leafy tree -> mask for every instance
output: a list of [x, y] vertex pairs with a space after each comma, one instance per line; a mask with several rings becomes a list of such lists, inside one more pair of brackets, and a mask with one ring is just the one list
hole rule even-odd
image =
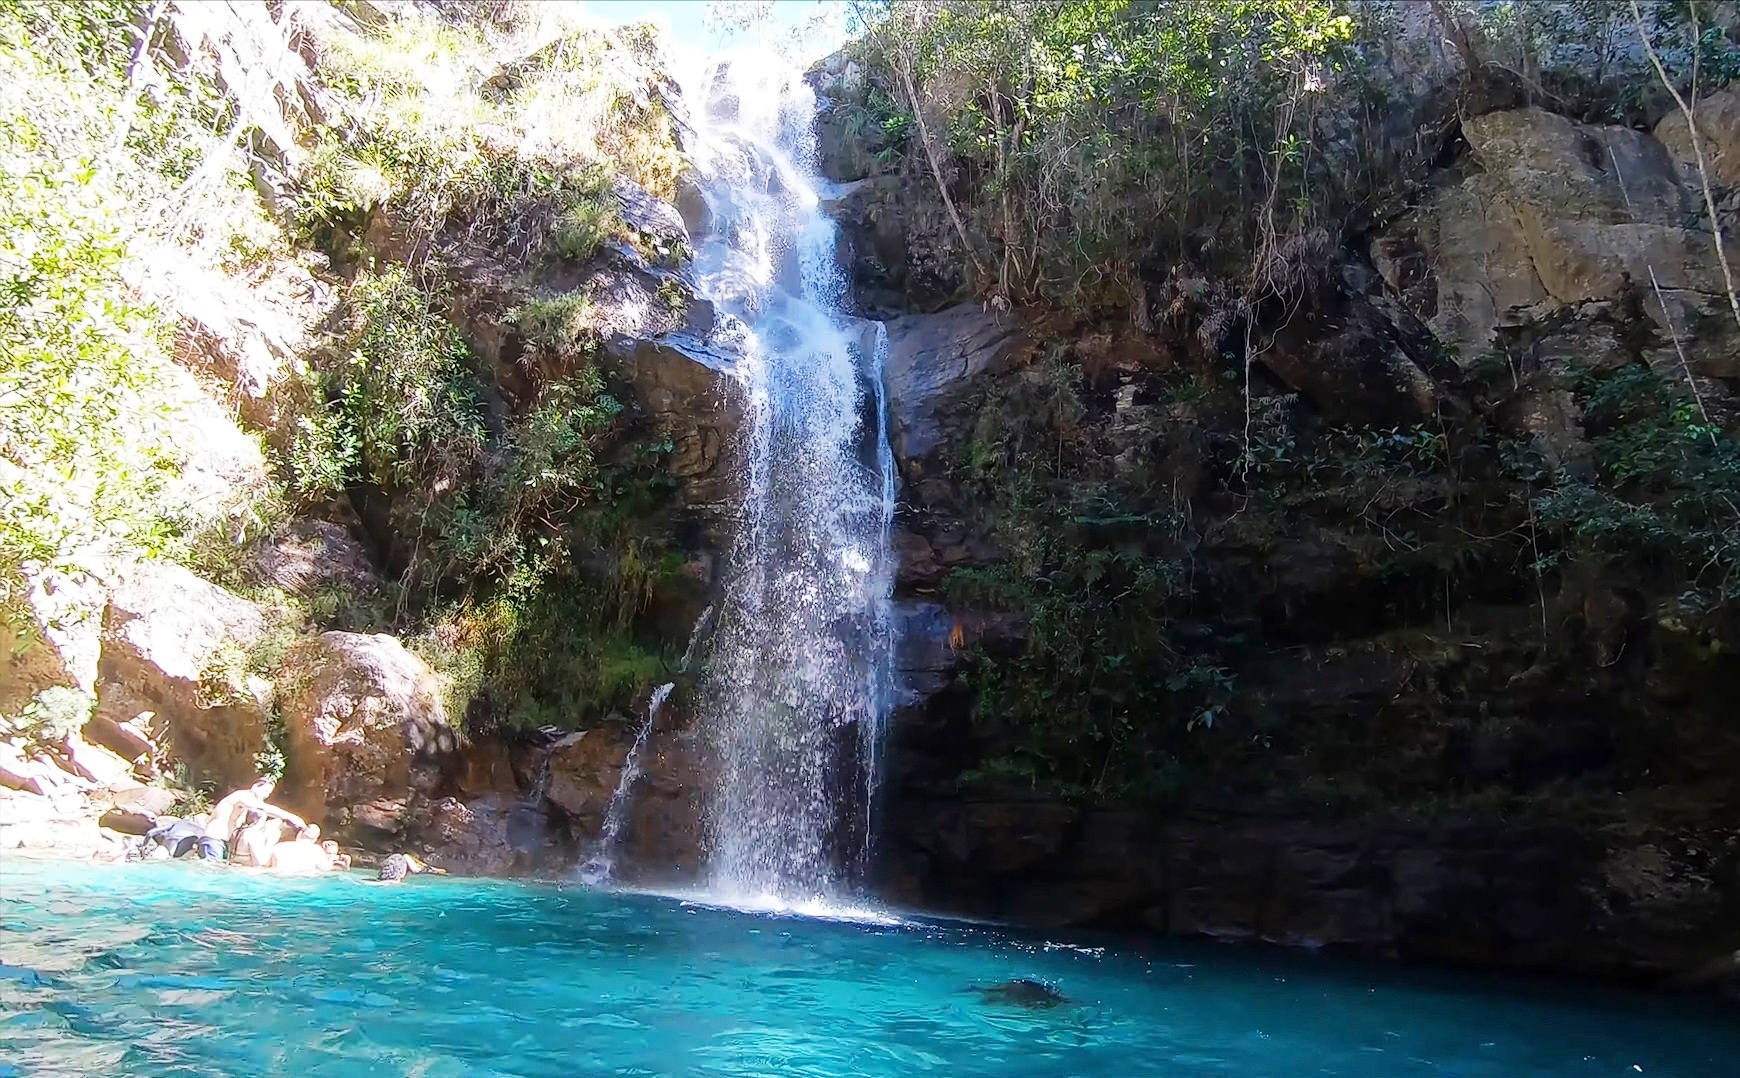
[[965, 167], [957, 177], [936, 162], [930, 171], [945, 199], [957, 187], [973, 196], [972, 238], [959, 228], [988, 280], [978, 282], [1003, 298], [1125, 302], [1140, 289], [1142, 268], [1159, 260], [1201, 257], [1212, 240], [1230, 257], [1277, 250], [1283, 237], [1312, 225], [1310, 115], [1336, 68], [1348, 61], [1354, 21], [1329, 0], [1148, 3], [1117, 0], [995, 3], [937, 0], [870, 8], [870, 45], [904, 89], [902, 105], [920, 119], [933, 114], [947, 128], [919, 134], [927, 152], [945, 151]]
[[161, 512], [160, 493], [175, 463], [161, 441], [162, 424], [174, 402], [165, 387], [166, 360], [154, 312], [129, 298], [117, 272], [125, 253], [91, 165], [55, 169], [0, 150], [0, 582], [28, 571], [97, 572], [118, 552], [127, 548], [162, 549], [172, 534]]

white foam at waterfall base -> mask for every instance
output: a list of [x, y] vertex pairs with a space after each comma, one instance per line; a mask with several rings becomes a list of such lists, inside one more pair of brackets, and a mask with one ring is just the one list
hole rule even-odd
[[711, 889], [633, 889], [632, 893], [670, 899], [692, 907], [710, 909], [727, 909], [748, 914], [775, 917], [792, 917], [882, 926], [908, 925], [916, 922], [894, 910], [865, 901], [831, 900], [819, 898], [789, 900], [776, 895], [721, 894]]
[[695, 131], [689, 147], [712, 222], [709, 235], [695, 237], [694, 282], [722, 315], [722, 333], [738, 355], [734, 372], [746, 405], [746, 425], [738, 445], [743, 501], [713, 633], [699, 666], [697, 713], [719, 766], [706, 817], [708, 900], [770, 911], [824, 910], [856, 905], [851, 893], [869, 857], [880, 741], [890, 697], [893, 475], [881, 385], [881, 350], [840, 308], [846, 285], [836, 263], [836, 226], [821, 213], [815, 162], [815, 96], [796, 71], [773, 56], [724, 56], [686, 85]]

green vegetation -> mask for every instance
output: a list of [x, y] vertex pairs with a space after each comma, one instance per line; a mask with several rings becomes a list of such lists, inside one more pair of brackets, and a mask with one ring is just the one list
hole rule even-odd
[[38, 693], [24, 706], [16, 720], [0, 714], [0, 736], [36, 746], [52, 746], [80, 730], [89, 719], [95, 706], [95, 697], [74, 687], [52, 686]]
[[[1169, 277], [1204, 275], [1230, 283], [1221, 317], [1242, 318], [1268, 299], [1296, 299], [1346, 232], [1396, 207], [1417, 164], [1386, 126], [1407, 103], [1384, 71], [1402, 17], [1425, 6], [1338, 0], [1064, 0], [916, 0], [857, 5], [869, 31], [857, 47], [876, 74], [856, 98], [850, 133], [881, 144], [882, 167], [899, 167], [915, 194], [940, 202], [953, 258], [964, 248], [968, 273], [944, 264], [938, 272], [1002, 303], [1053, 303], [1074, 309], [1144, 311]], [[1470, 95], [1485, 100], [1541, 100], [1569, 113], [1632, 118], [1640, 99], [1660, 92], [1654, 71], [1637, 56], [1629, 6], [1604, 0], [1548, 5], [1446, 0], [1431, 7], [1466, 64]], [[1677, 81], [1710, 88], [1732, 77], [1740, 52], [1715, 23], [1716, 3], [1650, 4], [1647, 31]]]
[[1558, 546], [1542, 552], [1543, 568], [1569, 561], [1615, 566], [1661, 581], [1664, 588], [1679, 593], [1680, 618], [1694, 624], [1740, 601], [1740, 442], [1716, 424], [1682, 382], [1670, 381], [1644, 364], [1634, 364], [1609, 373], [1579, 371], [1574, 386], [1595, 455], [1591, 470], [1563, 470], [1541, 478], [1548, 485], [1535, 504], [1541, 523]]
[[169, 486], [181, 463], [171, 432], [195, 389], [169, 359], [171, 315], [149, 290], [163, 280], [144, 271], [191, 265], [236, 272], [266, 256], [277, 238], [249, 188], [245, 170], [213, 136], [224, 112], [199, 60], [174, 69], [137, 44], [147, 5], [121, 2], [73, 4], [0, 3], [0, 79], [9, 89], [0, 111], [0, 622], [16, 633], [27, 621], [21, 611], [23, 580], [47, 573], [103, 575], [118, 555], [175, 551], [186, 537], [213, 523], [211, 506], [176, 505]]
[[124, 546], [162, 549], [170, 535], [161, 492], [175, 462], [163, 447], [162, 425], [173, 404], [160, 327], [151, 310], [128, 298], [118, 274], [125, 252], [111, 224], [105, 227], [102, 200], [90, 168], [51, 173], [44, 164], [20, 160], [14, 143], [0, 162], [0, 213], [1, 333], [5, 341], [0, 364], [0, 558], [8, 577], [24, 568], [94, 572]]
[[1165, 798], [1174, 792], [1178, 756], [1195, 729], [1212, 726], [1230, 697], [1235, 678], [1212, 654], [1174, 631], [1191, 595], [1184, 520], [1171, 492], [1154, 476], [1136, 472], [1119, 475], [1106, 468], [1085, 425], [1079, 370], [1050, 358], [996, 387], [978, 409], [967, 459], [955, 472], [968, 505], [1007, 554], [1008, 563], [993, 568], [956, 570], [944, 580], [943, 597], [958, 609], [998, 610], [1025, 620], [1025, 642], [1013, 655], [974, 649], [964, 679], [974, 694], [974, 716], [982, 731], [1007, 746], [976, 778], [1015, 780], [1078, 796]]
[[332, 493], [332, 489], [363, 481], [387, 490], [410, 481], [432, 481], [439, 490], [460, 480], [480, 452], [484, 436], [474, 376], [467, 367], [470, 352], [457, 330], [430, 307], [436, 296], [414, 284], [405, 270], [395, 266], [379, 274], [364, 272], [351, 282], [346, 304], [351, 314], [350, 330], [336, 346], [340, 357], [324, 386], [327, 411], [303, 419], [307, 443], [299, 443], [292, 462], [301, 462], [310, 474], [297, 476], [299, 488], [310, 494]]
[[662, 671], [662, 659], [636, 620], [654, 592], [675, 580], [672, 558], [653, 518], [672, 490], [659, 479], [659, 449], [628, 421], [597, 346], [603, 318], [584, 289], [527, 299], [503, 317], [525, 337], [527, 385], [503, 402], [451, 321], [443, 258], [456, 244], [476, 243], [528, 257], [584, 264], [614, 240], [642, 243], [622, 222], [612, 188], [618, 169], [658, 194], [672, 195], [681, 161], [655, 82], [656, 41], [642, 34], [575, 29], [550, 10], [531, 4], [491, 23], [396, 20], [369, 37], [338, 36], [322, 43], [322, 65], [344, 97], [345, 126], [328, 133], [298, 197], [299, 216], [310, 238], [349, 261], [375, 210], [408, 235], [436, 237], [407, 267], [359, 264], [346, 294], [347, 328], [319, 366], [315, 396], [326, 406], [302, 417], [288, 463], [307, 499], [347, 493], [392, 539], [387, 561], [396, 581], [391, 623], [445, 675], [453, 713], [513, 724], [580, 726], [630, 704]]
[[548, 351], [586, 354], [595, 347], [597, 330], [594, 307], [590, 296], [582, 290], [551, 297], [542, 297], [529, 300], [508, 313], [508, 320], [521, 331], [532, 345]]
[[290, 460], [305, 496], [321, 497], [347, 490], [362, 505], [383, 505], [395, 547], [399, 612], [391, 623], [413, 632], [415, 645], [449, 678], [453, 711], [463, 716], [474, 698], [495, 721], [571, 726], [627, 706], [663, 671], [659, 655], [634, 641], [634, 621], [655, 586], [670, 582], [675, 571], [661, 539], [643, 531], [672, 489], [659, 479], [660, 448], [623, 428], [621, 405], [599, 363], [590, 301], [583, 291], [529, 301], [508, 314], [555, 375], [541, 379], [530, 402], [512, 414], [487, 418], [475, 356], [438, 310], [440, 286], [416, 284], [402, 267], [357, 275], [348, 294], [349, 329], [335, 342], [318, 390], [326, 410], [305, 416]]
[[[1681, 382], [1638, 362], [1605, 371], [1542, 371], [1525, 387], [1503, 362], [1468, 371], [1468, 406], [1421, 426], [1379, 430], [1334, 426], [1273, 398], [1253, 414], [1247, 440], [1233, 438], [1244, 409], [1235, 385], [1211, 371], [1169, 372], [1145, 388], [1154, 402], [1113, 421], [1079, 367], [1049, 357], [986, 388], [951, 475], [973, 529], [996, 539], [1002, 564], [951, 572], [941, 590], [951, 609], [998, 614], [1021, 631], [968, 643], [964, 672], [982, 756], [963, 781], [1030, 787], [1085, 800], [1234, 803], [1300, 810], [1582, 814], [1598, 820], [1681, 818], [1698, 797], [1723, 798], [1721, 773], [1740, 753], [1708, 684], [1718, 658], [1735, 647], [1740, 478], [1736, 444]], [[1554, 457], [1540, 438], [1516, 427], [1515, 405], [1564, 384], [1581, 412], [1585, 451]], [[1635, 697], [1620, 659], [1627, 645], [1639, 653], [1624, 662], [1664, 664], [1685, 699], [1668, 706]], [[1537, 746], [1614, 737], [1631, 751], [1567, 766]], [[1469, 773], [1463, 761], [1474, 745], [1514, 745], [1515, 765]], [[1644, 652], [1630, 617], [1661, 627]], [[1669, 769], [1662, 755], [1696, 744], [1698, 756]], [[1203, 469], [1207, 480], [1177, 485], [1181, 469]], [[1543, 714], [1507, 717], [1525, 701]]]
[[411, 236], [437, 234], [583, 263], [624, 230], [610, 188], [618, 170], [660, 195], [672, 195], [681, 163], [664, 106], [648, 89], [651, 42], [565, 25], [557, 12], [532, 5], [506, 31], [490, 25], [439, 23], [424, 19], [396, 19], [372, 36], [336, 35], [322, 42], [322, 70], [342, 97], [344, 125], [327, 132], [299, 196], [299, 218], [310, 236], [323, 246], [341, 246], [362, 231], [370, 211], [381, 207]]
[[[0, 1], [0, 74], [10, 88], [0, 122], [0, 640], [28, 647], [25, 587], [46, 572], [102, 575], [114, 560], [146, 553], [174, 557], [270, 606], [285, 635], [321, 627], [399, 631], [443, 667], [456, 715], [482, 709], [491, 720], [583, 724], [624, 705], [662, 670], [660, 645], [639, 619], [676, 579], [677, 563], [655, 518], [673, 489], [661, 474], [665, 445], [627, 417], [596, 345], [604, 325], [584, 290], [529, 301], [509, 315], [532, 347], [525, 379], [506, 400], [453, 321], [449, 257], [464, 245], [505, 252], [515, 264], [584, 263], [621, 238], [667, 265], [686, 253], [653, 249], [621, 221], [614, 189], [621, 174], [669, 197], [682, 164], [663, 103], [655, 35], [579, 28], [553, 6], [492, 4], [391, 17], [368, 29], [320, 10], [267, 16], [315, 59], [314, 85], [259, 88], [218, 73], [216, 34], [253, 33], [235, 12], [211, 20], [150, 3], [59, 4]], [[197, 375], [171, 361], [186, 345], [181, 277], [208, 274], [246, 283], [301, 255], [296, 244], [326, 252], [339, 305], [324, 339], [274, 377], [270, 445], [284, 480], [221, 507], [179, 504], [183, 411], [202, 389]], [[250, 581], [250, 546], [297, 511], [344, 512], [355, 505], [382, 546], [392, 582], [376, 595], [329, 585], [295, 596]], [[222, 652], [205, 680], [213, 700], [244, 692], [249, 675], [270, 674], [277, 658]], [[283, 124], [295, 145], [269, 160], [259, 138], [283, 144]], [[37, 710], [4, 721], [42, 727]]]
[[[1147, 269], [1203, 257], [1212, 236], [1216, 266], [1278, 260], [1289, 241], [1324, 223], [1324, 193], [1310, 184], [1322, 151], [1309, 136], [1336, 70], [1351, 61], [1352, 19], [1329, 0], [1148, 4], [1095, 0], [1060, 3], [944, 2], [888, 5], [868, 43], [892, 89], [883, 101], [913, 119], [886, 116], [880, 124], [891, 137], [911, 132], [915, 160], [940, 155], [968, 173], [966, 234], [981, 289], [1016, 302], [1038, 299], [1093, 306], [1125, 306], [1138, 293]], [[909, 168], [940, 184], [940, 163]], [[1252, 280], [1274, 271], [1257, 264]], [[1136, 218], [1152, 225], [1132, 230]]]

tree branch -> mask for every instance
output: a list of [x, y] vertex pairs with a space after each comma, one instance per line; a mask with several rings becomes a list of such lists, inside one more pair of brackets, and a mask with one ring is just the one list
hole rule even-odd
[[909, 47], [903, 39], [898, 46], [898, 73], [913, 113], [921, 142], [940, 196], [970, 260], [980, 277], [985, 277], [985, 270], [973, 248], [963, 220], [949, 192], [941, 171], [940, 161], [934, 149], [918, 98], [912, 73], [912, 63]]
[[[1667, 89], [1686, 122], [1700, 181], [1701, 191], [1709, 217], [1716, 254], [1723, 275], [1727, 296], [1737, 327], [1740, 327], [1740, 298], [1726, 253], [1721, 222], [1718, 217], [1701, 135], [1695, 117], [1695, 102], [1690, 102], [1681, 94], [1668, 75], [1657, 51], [1645, 30], [1638, 0], [1630, 0], [1635, 27], [1642, 45], [1663, 86]], [[1692, 9], [1694, 65], [1699, 55], [1700, 45], [1695, 9]], [[1696, 77], [1690, 91], [1696, 96]]]

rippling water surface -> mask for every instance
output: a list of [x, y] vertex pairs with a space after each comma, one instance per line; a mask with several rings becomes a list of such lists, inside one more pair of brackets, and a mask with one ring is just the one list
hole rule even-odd
[[[225, 1076], [817, 1076], [895, 1075], [1221, 1078], [1670, 1076], [1712, 1078], [1740, 1074], [1740, 1013], [1712, 1004], [1493, 980], [1468, 980], [1203, 943], [1122, 954], [953, 923], [868, 924], [739, 913], [670, 899], [505, 882], [417, 878], [399, 889], [362, 886], [359, 876], [277, 880], [219, 867], [178, 864], [95, 867], [0, 859], [0, 1075]], [[1050, 980], [1077, 1002], [1034, 1012], [985, 1000], [968, 989], [1020, 976]]]

